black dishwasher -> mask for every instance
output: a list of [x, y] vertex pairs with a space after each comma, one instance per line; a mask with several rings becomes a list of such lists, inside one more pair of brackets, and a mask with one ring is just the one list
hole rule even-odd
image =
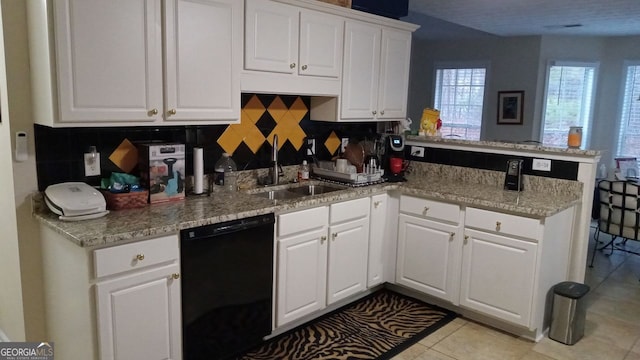
[[261, 342], [262, 338], [271, 333], [272, 309], [274, 227], [274, 214], [269, 214], [182, 230], [180, 231], [183, 351], [183, 360], [218, 359], [226, 359], [242, 352]]

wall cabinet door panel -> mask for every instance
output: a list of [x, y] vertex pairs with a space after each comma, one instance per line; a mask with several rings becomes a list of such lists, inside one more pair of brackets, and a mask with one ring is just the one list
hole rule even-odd
[[106, 121], [153, 121], [162, 117], [162, 75], [161, 10], [160, 2], [151, 0], [134, 0], [123, 2], [76, 0], [62, 0], [54, 2], [59, 114], [59, 120], [63, 122]]
[[167, 120], [220, 120], [239, 119], [240, 105], [240, 72], [242, 33], [242, 2], [235, 0], [207, 0], [203, 1], [183, 0], [170, 0], [166, 2], [165, 25], [165, 92], [164, 111]]

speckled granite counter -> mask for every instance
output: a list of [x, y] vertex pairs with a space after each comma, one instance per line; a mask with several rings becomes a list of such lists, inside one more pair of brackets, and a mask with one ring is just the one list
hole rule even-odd
[[172, 233], [188, 228], [274, 212], [283, 212], [392, 191], [471, 206], [512, 213], [518, 215], [539, 218], [549, 216], [580, 202], [580, 198], [575, 192], [557, 193], [552, 194], [533, 190], [522, 192], [518, 198], [517, 193], [503, 190], [498, 186], [489, 184], [458, 182], [445, 178], [426, 177], [417, 171], [409, 182], [398, 184], [388, 183], [356, 188], [350, 188], [321, 195], [309, 196], [287, 200], [270, 200], [249, 194], [245, 191], [231, 193], [218, 190], [209, 196], [188, 197], [185, 201], [162, 204], [156, 204], [140, 209], [113, 211], [103, 218], [73, 222], [61, 221], [42, 203], [40, 194], [33, 195], [34, 216], [40, 221], [80, 246], [89, 247], [139, 239], [147, 237]]
[[556, 147], [546, 146], [539, 144], [524, 143], [497, 141], [478, 141], [457, 139], [453, 138], [430, 137], [410, 135], [405, 138], [409, 143], [414, 142], [420, 142], [425, 144], [440, 145], [458, 145], [470, 148], [477, 148], [486, 151], [487, 149], [514, 150], [538, 153], [545, 153], [546, 155], [557, 154], [563, 154], [575, 156], [581, 156], [590, 157], [599, 156], [602, 151], [596, 150], [561, 147]]

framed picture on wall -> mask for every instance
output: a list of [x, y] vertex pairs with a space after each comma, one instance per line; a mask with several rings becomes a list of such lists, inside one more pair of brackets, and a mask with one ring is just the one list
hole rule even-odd
[[497, 124], [523, 124], [523, 111], [524, 91], [498, 91], [498, 101]]

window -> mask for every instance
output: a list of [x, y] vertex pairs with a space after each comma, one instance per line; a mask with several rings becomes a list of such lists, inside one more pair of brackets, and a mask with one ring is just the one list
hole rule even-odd
[[542, 141], [544, 145], [566, 147], [568, 131], [570, 126], [583, 126], [582, 148], [587, 144], [590, 133], [590, 129], [597, 64], [571, 63], [555, 62], [548, 67], [547, 82], [544, 104], [545, 108], [542, 122], [543, 128]]
[[633, 157], [640, 158], [640, 62], [633, 64], [627, 63], [623, 96], [620, 114], [618, 145], [616, 153], [616, 157]]
[[434, 107], [440, 111], [440, 117], [443, 122], [441, 132], [443, 136], [449, 135], [468, 140], [480, 140], [485, 82], [487, 67], [467, 68], [451, 68], [436, 66], [436, 77]]

